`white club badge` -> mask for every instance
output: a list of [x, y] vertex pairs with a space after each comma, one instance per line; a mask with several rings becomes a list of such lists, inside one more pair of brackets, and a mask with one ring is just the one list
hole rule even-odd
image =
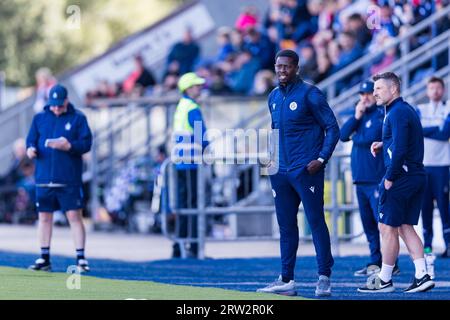
[[365, 128], [370, 128], [372, 124], [372, 121], [370, 120], [368, 121], [367, 121], [365, 125], [367, 127]]
[[68, 123], [66, 123], [65, 128], [66, 131], [69, 131], [71, 129], [71, 125], [68, 121]]
[[275, 110], [276, 106], [276, 104], [274, 102], [272, 105], [272, 109]]
[[54, 92], [53, 97], [55, 99], [59, 98], [58, 97], [58, 96], [57, 92]]
[[297, 109], [297, 103], [295, 102], [291, 102], [289, 106], [290, 110], [294, 111], [295, 110]]

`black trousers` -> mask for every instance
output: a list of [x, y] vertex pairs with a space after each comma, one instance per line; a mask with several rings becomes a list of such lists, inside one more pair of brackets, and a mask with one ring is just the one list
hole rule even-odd
[[[184, 209], [197, 208], [197, 169], [189, 169], [185, 170], [176, 170], [177, 178], [177, 208]], [[198, 238], [198, 220], [197, 216], [187, 215], [178, 215], [176, 222], [176, 236], [180, 238]], [[190, 243], [190, 252], [196, 257], [198, 253], [198, 243]], [[178, 243], [174, 244], [174, 250], [179, 250]]]

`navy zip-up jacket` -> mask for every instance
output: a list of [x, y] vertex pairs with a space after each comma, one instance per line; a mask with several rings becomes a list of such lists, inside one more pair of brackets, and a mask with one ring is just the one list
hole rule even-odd
[[279, 158], [278, 171], [288, 171], [299, 168], [306, 167], [310, 161], [320, 158], [324, 159], [324, 165], [328, 161], [332, 154], [339, 139], [339, 128], [334, 114], [327, 102], [323, 93], [316, 87], [305, 82], [298, 77], [294, 82], [286, 86], [279, 86], [270, 93], [268, 100], [268, 104], [271, 114], [272, 121], [271, 125], [273, 129], [279, 129]]
[[424, 158], [424, 139], [422, 126], [418, 115], [413, 107], [399, 97], [390, 104], [386, 106], [386, 115], [383, 128], [383, 152], [386, 169], [385, 179], [392, 181], [396, 180], [407, 173], [424, 173], [423, 156]]
[[[92, 134], [84, 114], [69, 104], [66, 112], [58, 117], [46, 106], [43, 111], [34, 116], [27, 138], [27, 148], [31, 147], [35, 147], [37, 151], [35, 176], [36, 184], [48, 184], [53, 183], [71, 186], [78, 186], [82, 184], [82, 155], [90, 150], [92, 143]], [[45, 146], [46, 139], [54, 139], [64, 136], [71, 143], [71, 149], [67, 151], [56, 150]]]
[[355, 184], [379, 184], [385, 173], [384, 160], [380, 157], [373, 157], [370, 151], [371, 144], [375, 141], [381, 141], [382, 137], [382, 131], [384, 115], [384, 110], [374, 104], [366, 109], [366, 111], [359, 120], [353, 116], [348, 119], [345, 124], [341, 127], [340, 136], [341, 141], [346, 142], [352, 140], [353, 144], [351, 154], [351, 165], [353, 180]]
[[450, 138], [450, 114], [449, 114], [446, 119], [446, 120], [442, 129], [441, 128], [437, 126], [429, 127], [424, 127], [423, 130], [424, 137], [441, 141], [448, 141]]

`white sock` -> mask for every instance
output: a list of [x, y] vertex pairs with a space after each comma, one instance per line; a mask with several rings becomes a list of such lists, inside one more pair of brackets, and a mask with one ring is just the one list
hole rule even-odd
[[426, 270], [426, 265], [425, 258], [418, 258], [420, 259], [416, 259], [413, 261], [415, 266], [415, 278], [420, 279], [427, 273]]
[[386, 282], [390, 281], [392, 278], [392, 273], [395, 266], [396, 265], [389, 265], [382, 263], [382, 267], [380, 272], [379, 275], [380, 279]]

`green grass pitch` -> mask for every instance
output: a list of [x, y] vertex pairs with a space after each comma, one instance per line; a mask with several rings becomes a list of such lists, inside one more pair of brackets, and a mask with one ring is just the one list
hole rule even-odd
[[[82, 275], [79, 281], [75, 278], [67, 279], [72, 275], [65, 273], [56, 273], [38, 272], [21, 269], [5, 267], [0, 267], [0, 300], [84, 300], [121, 300], [126, 299], [191, 300], [264, 300], [287, 299], [303, 299], [299, 297], [288, 297], [248, 292], [244, 292], [214, 288], [205, 288], [189, 286], [170, 285], [146, 281], [130, 281], [105, 279]], [[67, 282], [69, 282], [69, 287], [76, 287], [79, 282], [80, 289], [68, 289]]]

